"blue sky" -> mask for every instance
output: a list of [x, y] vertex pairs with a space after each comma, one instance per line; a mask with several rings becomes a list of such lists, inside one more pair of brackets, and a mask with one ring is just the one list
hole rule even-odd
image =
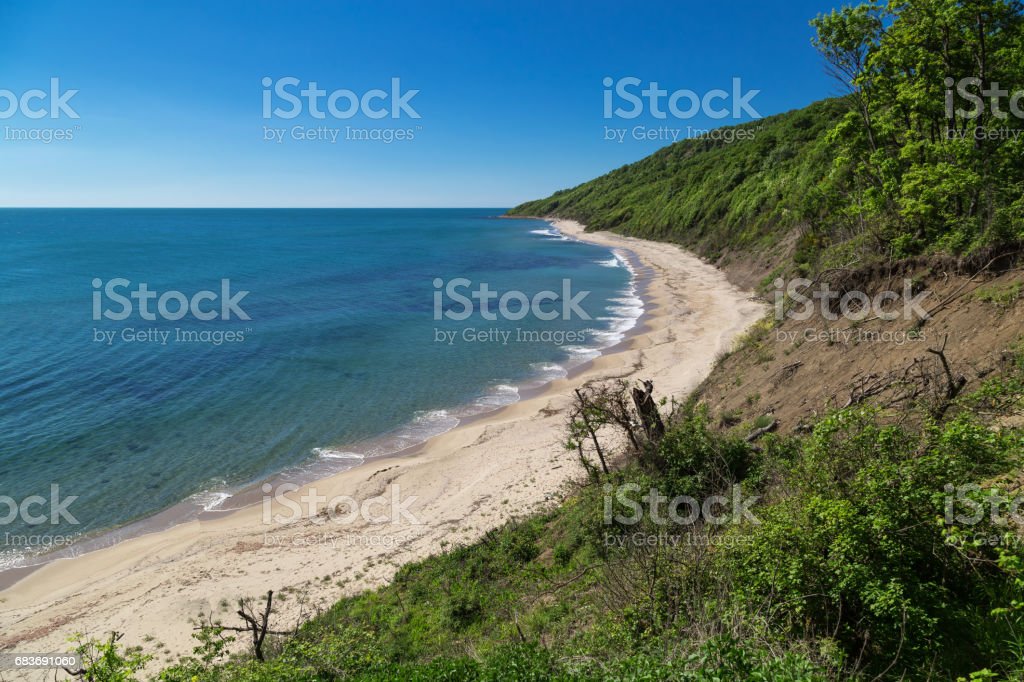
[[[257, 2], [85, 3], [35, 1], [0, 4], [0, 89], [17, 98], [33, 88], [49, 91], [54, 77], [63, 91], [78, 90], [67, 102], [78, 117], [32, 119], [17, 107], [0, 122], [0, 206], [508, 206], [571, 186], [641, 158], [672, 140], [631, 140], [632, 130], [711, 128], [737, 121], [704, 117], [655, 119], [648, 110], [636, 119], [604, 118], [605, 78], [634, 77], [672, 91], [687, 89], [701, 96], [715, 89], [730, 90], [738, 77], [744, 91], [760, 90], [749, 102], [761, 117], [783, 112], [837, 93], [810, 44], [809, 18], [834, 7], [833, 1], [624, 3], [620, 2], [410, 2], [264, 3]], [[408, 103], [421, 117], [327, 119], [263, 117], [264, 78], [315, 81], [324, 91], [349, 90], [358, 96], [400, 80], [403, 91], [419, 90]], [[346, 128], [357, 130], [411, 129], [411, 140], [344, 140]], [[338, 141], [291, 139], [296, 125], [304, 132], [322, 127], [338, 131]], [[70, 140], [9, 139], [44, 134], [67, 129]], [[624, 142], [605, 140], [606, 128], [626, 130]], [[284, 143], [265, 140], [267, 128], [285, 131]], [[0, 97], [0, 112], [10, 101]]]

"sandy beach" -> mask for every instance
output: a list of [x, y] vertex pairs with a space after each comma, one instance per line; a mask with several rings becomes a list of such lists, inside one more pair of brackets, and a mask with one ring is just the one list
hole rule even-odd
[[[235, 625], [234, 600], [276, 590], [274, 629], [287, 629], [345, 595], [387, 583], [400, 565], [477, 539], [490, 528], [557, 502], [567, 484], [583, 474], [573, 455], [562, 447], [566, 405], [574, 388], [588, 381], [617, 378], [654, 380], [657, 396], [682, 398], [708, 374], [717, 355], [731, 346], [735, 337], [762, 315], [765, 307], [729, 283], [722, 272], [674, 246], [602, 233], [584, 234], [582, 226], [570, 221], [553, 221], [565, 235], [630, 252], [643, 264], [647, 276], [643, 293], [646, 309], [636, 334], [568, 378], [555, 381], [536, 394], [435, 437], [406, 456], [376, 459], [288, 495], [295, 500], [310, 492], [328, 499], [375, 500], [367, 515], [379, 520], [341, 522], [354, 515], [342, 504], [335, 519], [306, 514], [287, 523], [267, 521], [265, 505], [256, 505], [136, 538], [79, 557], [51, 562], [0, 594], [0, 649], [23, 652], [66, 651], [73, 632], [100, 638], [113, 629], [125, 633], [125, 643], [143, 645], [158, 656], [153, 668], [191, 650], [193, 621], [201, 611]], [[5, 670], [4, 679], [52, 679], [52, 670], [14, 675]], [[269, 512], [290, 514], [291, 509], [275, 502]], [[394, 513], [395, 505], [409, 513]]]

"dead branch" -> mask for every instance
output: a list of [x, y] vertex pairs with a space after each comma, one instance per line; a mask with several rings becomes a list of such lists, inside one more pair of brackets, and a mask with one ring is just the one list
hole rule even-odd
[[[581, 390], [577, 388], [575, 391], [578, 399], [578, 408], [576, 412], [581, 419], [593, 442], [597, 454], [601, 464], [602, 469], [605, 474], [609, 473], [608, 466], [597, 435], [596, 429], [592, 425], [588, 413], [592, 408], [588, 407], [588, 402]], [[581, 458], [583, 457], [582, 448], [580, 444], [580, 452]]]
[[937, 349], [927, 349], [928, 352], [937, 356], [942, 364], [946, 379], [946, 384], [945, 399], [932, 411], [936, 419], [940, 420], [967, 383], [967, 377], [960, 375], [954, 376], [944, 352], [948, 339], [948, 334], [943, 336], [943, 342], [941, 348]]
[[773, 383], [777, 386], [793, 377], [797, 372], [799, 368], [803, 365], [803, 361], [797, 361], [783, 367], [777, 372]]
[[653, 398], [653, 382], [649, 380], [643, 380], [644, 389], [633, 388], [632, 397], [646, 434], [649, 441], [658, 441], [665, 435], [665, 426], [659, 413], [657, 405]]
[[[251, 633], [254, 656], [258, 661], [263, 662], [264, 658], [262, 650], [265, 638], [268, 633], [269, 618], [272, 611], [273, 590], [269, 590], [266, 596], [266, 604], [262, 614], [257, 614], [251, 604], [247, 604], [244, 600], [240, 600], [238, 614], [246, 624], [246, 628], [224, 628], [230, 630], [243, 632], [247, 631]], [[288, 633], [272, 633], [276, 634], [290, 634]]]
[[771, 423], [763, 427], [755, 429], [745, 438], [745, 442], [750, 443], [754, 442], [767, 433], [772, 432], [778, 429], [780, 422], [775, 418]]

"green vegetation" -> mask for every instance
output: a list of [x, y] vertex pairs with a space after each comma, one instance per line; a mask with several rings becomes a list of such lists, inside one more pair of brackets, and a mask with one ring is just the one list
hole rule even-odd
[[552, 197], [520, 205], [509, 212], [518, 215], [553, 215], [578, 220], [593, 229], [612, 229], [639, 237], [676, 242], [714, 258], [731, 249], [753, 249], [770, 245], [804, 222], [807, 211], [803, 205], [829, 171], [833, 155], [824, 138], [848, 108], [845, 102], [829, 99], [800, 110], [737, 126], [737, 130], [753, 131], [753, 139], [737, 139], [731, 143], [708, 137], [679, 141], [632, 165], [625, 166], [577, 187], [555, 193]]
[[[1020, 2], [1004, 0], [895, 0], [844, 8], [813, 19], [816, 46], [833, 75], [850, 91], [847, 96], [737, 127], [755, 133], [728, 142], [703, 138], [682, 141], [580, 186], [513, 208], [512, 215], [554, 215], [576, 219], [595, 229], [614, 229], [641, 237], [676, 241], [714, 259], [730, 249], [752, 252], [797, 232], [793, 253], [796, 263], [810, 270], [855, 262], [899, 258], [929, 252], [977, 254], [1024, 239], [1024, 119], [1011, 113], [1012, 94], [1024, 87], [1024, 28]], [[998, 87], [1006, 92], [997, 98], [984, 94]]]
[[[1020, 136], [1024, 118], [1010, 113], [1011, 95], [1024, 85], [1024, 24], [1019, 3], [1002, 0], [915, 0], [845, 8], [812, 21], [818, 36], [815, 43], [838, 79], [851, 88], [852, 109], [827, 137], [836, 152], [835, 170], [821, 188], [818, 224], [830, 234], [862, 234], [868, 244], [897, 258], [931, 249], [960, 253], [1024, 237], [1024, 166], [1020, 162], [1024, 141]], [[987, 90], [1006, 89], [1002, 96], [989, 98]]]
[[[891, 410], [865, 403], [830, 412], [793, 436], [764, 434], [772, 419], [762, 416], [745, 423], [736, 411], [711, 416], [702, 405], [688, 404], [671, 416], [665, 432], [640, 438], [623, 383], [588, 393], [567, 432], [568, 452], [586, 462], [587, 479], [557, 508], [490, 531], [482, 540], [403, 567], [389, 586], [342, 600], [289, 636], [270, 636], [260, 656], [229, 656], [230, 632], [214, 619], [197, 632], [195, 652], [159, 674], [163, 682], [386, 680], [586, 680], [785, 681], [911, 679], [1024, 679], [1024, 544], [1014, 502], [1024, 448], [1024, 343], [969, 393], [952, 392]], [[850, 94], [739, 127], [755, 133], [751, 139], [683, 141], [578, 187], [517, 207], [511, 213], [576, 218], [589, 226], [684, 244], [708, 256], [763, 249], [795, 233], [791, 263], [765, 277], [767, 283], [791, 266], [810, 273], [838, 264], [897, 260], [918, 254], [990, 255], [1024, 239], [1022, 142], [1008, 133], [1016, 122], [990, 114], [945, 116], [946, 78], [981, 78], [973, 93], [997, 81], [1011, 92], [1024, 82], [1024, 37], [1020, 4], [995, 0], [913, 0], [846, 8], [814, 19], [817, 47]], [[80, 644], [87, 665], [82, 680], [131, 680], [146, 659], [140, 650], [121, 651], [113, 640]], [[764, 363], [772, 358], [768, 319], [739, 342]], [[594, 423], [618, 432], [623, 451], [588, 452]], [[1020, 298], [1020, 286], [978, 292], [977, 300], [1004, 308]], [[693, 499], [674, 520], [653, 491], [668, 500]]]
[[979, 300], [990, 304], [1001, 310], [1007, 310], [1022, 297], [1022, 286], [1019, 281], [1010, 285], [999, 287], [981, 287], [975, 293], [975, 297]]
[[[1024, 430], [1004, 425], [1004, 418], [1024, 408], [1024, 343], [972, 393], [956, 398], [936, 421], [929, 401], [898, 413], [863, 405], [829, 413], [806, 436], [766, 436], [755, 447], [737, 432], [717, 429], [704, 408], [690, 403], [677, 411], [663, 437], [626, 450], [626, 463], [607, 475], [591, 466], [591, 478], [556, 509], [508, 524], [479, 541], [402, 568], [388, 587], [344, 599], [288, 637], [273, 638], [263, 660], [226, 656], [226, 633], [215, 620], [196, 633], [196, 651], [159, 675], [164, 682], [322, 680], [726, 680], [949, 679], [1018, 679], [1024, 672], [1024, 543], [1012, 518], [1015, 481], [1003, 477], [1018, 470], [1024, 450]], [[647, 494], [652, 488], [666, 499], [723, 497], [695, 518], [684, 503], [673, 520], [667, 504]], [[99, 659], [112, 670], [107, 650]]]

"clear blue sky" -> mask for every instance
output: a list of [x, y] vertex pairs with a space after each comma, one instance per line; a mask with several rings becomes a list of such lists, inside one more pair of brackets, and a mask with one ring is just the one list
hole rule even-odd
[[[631, 3], [617, 2], [343, 2], [329, 3], [193, 2], [33, 2], [0, 3], [0, 90], [19, 96], [32, 89], [50, 90], [50, 78], [59, 78], [62, 90], [78, 89], [68, 102], [79, 118], [32, 119], [19, 109], [0, 122], [0, 206], [508, 206], [574, 185], [649, 154], [667, 141], [604, 140], [605, 128], [714, 127], [736, 121], [705, 118], [656, 120], [648, 113], [636, 119], [604, 118], [604, 79], [632, 76], [669, 90], [731, 90], [734, 77], [748, 90], [761, 90], [750, 102], [761, 116], [787, 111], [838, 92], [810, 44], [809, 19], [837, 3], [826, 0]], [[360, 114], [350, 119], [263, 119], [263, 79], [288, 77], [361, 94], [400, 79], [403, 90], [420, 90], [409, 102], [421, 118], [371, 119]], [[267, 142], [264, 126], [291, 131], [295, 125], [314, 128], [412, 128], [413, 139], [384, 143], [376, 140]], [[71, 141], [7, 140], [8, 135], [44, 134], [43, 129], [71, 129]]]

